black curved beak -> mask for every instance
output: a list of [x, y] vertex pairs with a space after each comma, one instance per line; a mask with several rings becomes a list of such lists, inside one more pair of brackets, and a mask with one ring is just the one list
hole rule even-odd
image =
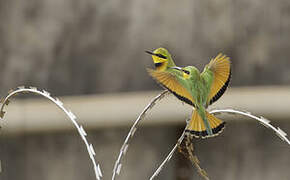
[[156, 55], [152, 52], [150, 51], [144, 51], [147, 53], [151, 55]]
[[173, 66], [175, 67], [171, 67], [171, 69], [175, 69], [180, 71], [184, 71], [183, 70], [181, 67]]

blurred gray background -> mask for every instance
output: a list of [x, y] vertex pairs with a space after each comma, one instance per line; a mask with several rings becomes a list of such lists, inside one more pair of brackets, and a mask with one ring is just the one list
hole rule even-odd
[[[169, 49], [178, 66], [195, 65], [200, 69], [221, 51], [231, 57], [232, 65], [232, 74], [231, 86], [234, 92], [227, 102], [227, 107], [242, 107], [257, 114], [270, 116], [277, 126], [290, 133], [290, 112], [286, 110], [289, 106], [290, 80], [290, 20], [290, 1], [282, 0], [273, 1], [243, 0], [236, 1], [226, 0], [182, 0], [178, 1], [130, 0], [121, 1], [111, 0], [102, 1], [98, 0], [14, 0], [8, 1], [0, 0], [0, 96], [5, 96], [8, 90], [21, 85], [34, 86], [48, 91], [64, 100], [65, 105], [70, 106], [70, 98], [81, 108], [85, 101], [81, 98], [88, 97], [97, 102], [95, 107], [76, 109], [80, 121], [88, 131], [90, 141], [94, 144], [97, 154], [97, 159], [101, 164], [105, 179], [110, 179], [113, 166], [122, 143], [131, 124], [146, 105], [158, 92], [152, 90], [162, 90], [147, 74], [146, 67], [153, 67], [152, 58], [143, 52], [146, 50], [152, 50], [161, 46]], [[18, 179], [29, 180], [55, 180], [94, 179], [93, 171], [80, 138], [68, 121], [66, 125], [45, 126], [53, 115], [40, 113], [34, 116], [30, 113], [9, 119], [9, 114], [13, 114], [16, 107], [26, 113], [25, 107], [34, 107], [40, 110], [42, 106], [36, 105], [39, 101], [34, 96], [24, 95], [11, 104], [11, 111], [7, 108], [7, 116], [1, 125], [0, 140], [0, 157], [2, 164], [1, 180], [14, 180]], [[288, 146], [267, 129], [255, 123], [237, 117], [229, 119], [228, 125], [224, 133], [219, 137], [196, 141], [197, 153], [203, 166], [207, 171], [211, 179], [235, 180], [252, 179], [259, 180], [290, 179], [290, 152]], [[181, 118], [173, 119], [170, 113], [163, 109], [165, 116], [159, 116], [162, 120], [146, 124], [138, 131], [126, 158], [119, 179], [147, 179], [175, 143], [184, 126], [184, 119], [190, 114], [184, 114]], [[159, 179], [174, 180], [201, 179], [187, 160], [177, 153], [171, 163], [161, 172]], [[107, 114], [116, 114], [103, 125], [91, 125], [95, 119], [97, 123], [107, 116], [94, 116], [91, 111], [97, 111], [102, 104], [97, 100], [107, 98], [111, 104], [107, 104]], [[42, 124], [40, 130], [37, 125], [27, 130], [28, 122], [33, 117], [36, 123]], [[244, 91], [249, 92], [251, 98], [243, 98], [238, 95]], [[149, 95], [144, 91], [151, 91], [147, 101], [133, 101]], [[132, 114], [132, 119], [121, 118], [125, 111]], [[13, 121], [18, 123], [9, 130], [9, 123]], [[110, 106], [126, 106], [121, 110], [115, 107], [110, 111]], [[57, 118], [61, 123], [65, 118], [61, 113]], [[118, 101], [123, 95], [129, 98]], [[153, 112], [145, 121], [155, 116]], [[43, 107], [56, 108], [51, 104]], [[279, 94], [276, 88], [284, 89]], [[262, 95], [265, 89], [270, 93]], [[88, 114], [85, 119], [81, 114]], [[163, 107], [161, 102], [157, 109]], [[220, 103], [219, 108], [225, 107]], [[135, 105], [140, 109], [134, 110]], [[128, 105], [127, 100], [133, 103]]]

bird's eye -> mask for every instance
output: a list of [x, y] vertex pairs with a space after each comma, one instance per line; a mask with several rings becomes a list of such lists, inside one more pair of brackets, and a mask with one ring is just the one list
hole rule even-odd
[[186, 70], [184, 70], [182, 71], [188, 75], [190, 74], [190, 72]]
[[167, 57], [161, 54], [155, 54], [155, 56], [157, 56], [163, 59], [167, 59]]

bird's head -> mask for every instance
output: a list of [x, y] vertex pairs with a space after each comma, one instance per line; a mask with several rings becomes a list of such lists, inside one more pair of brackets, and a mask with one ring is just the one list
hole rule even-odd
[[175, 66], [174, 62], [173, 61], [169, 52], [164, 48], [159, 48], [153, 51], [154, 52], [148, 51], [144, 51], [147, 53], [151, 55], [155, 66], [157, 70], [166, 70], [167, 68]]
[[188, 66], [183, 68], [175, 66], [176, 67], [172, 67], [172, 69], [175, 69], [182, 72], [182, 75], [184, 79], [195, 79], [193, 78], [198, 77], [199, 72], [197, 68], [193, 66]]

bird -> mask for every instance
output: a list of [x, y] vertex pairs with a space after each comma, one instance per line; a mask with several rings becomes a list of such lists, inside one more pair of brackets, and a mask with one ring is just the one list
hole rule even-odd
[[[149, 51], [144, 51], [147, 53], [151, 55], [152, 57], [153, 62], [155, 66], [155, 71], [158, 72], [162, 73], [162, 72], [166, 73], [166, 72], [170, 73], [174, 70], [172, 70], [173, 67], [177, 67], [174, 62], [172, 57], [168, 50], [162, 47], [155, 49], [153, 52]], [[159, 84], [162, 86], [174, 95], [180, 100], [194, 107], [193, 100], [189, 94], [187, 95], [189, 96], [183, 96], [179, 93], [178, 93], [173, 89], [169, 88], [161, 83]], [[181, 76], [182, 74], [182, 72], [176, 71], [175, 70], [176, 75]], [[185, 91], [183, 91], [183, 93], [188, 93]]]
[[225, 122], [211, 114], [206, 110], [208, 106], [215, 102], [223, 95], [227, 88], [229, 84], [231, 77], [231, 64], [229, 58], [221, 53], [219, 53], [216, 57], [210, 60], [209, 64], [206, 65], [202, 73], [194, 66], [188, 66], [183, 68], [176, 66], [169, 67], [166, 71], [162, 71], [155, 69], [147, 69], [149, 75], [153, 77], [161, 86], [167, 89], [175, 95], [181, 100], [193, 106], [193, 112], [190, 120], [187, 126], [185, 131], [195, 137], [200, 138], [204, 138], [216, 136], [220, 134], [225, 127]]

